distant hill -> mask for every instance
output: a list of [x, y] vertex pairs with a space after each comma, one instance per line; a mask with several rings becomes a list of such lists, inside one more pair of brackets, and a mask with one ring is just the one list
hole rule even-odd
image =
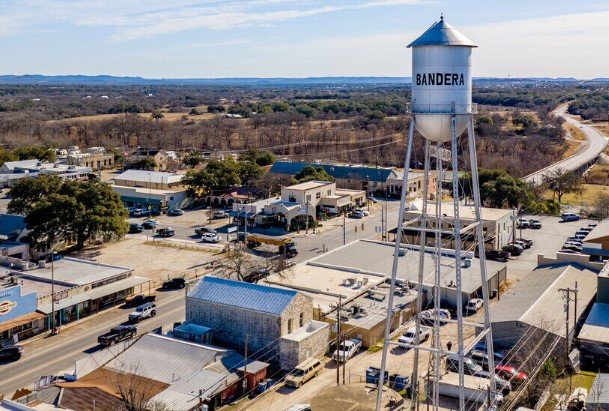
[[[343, 85], [355, 85], [359, 84], [368, 85], [411, 84], [411, 77], [330, 77], [276, 78], [192, 78], [176, 79], [172, 78], [152, 79], [140, 77], [125, 77], [105, 75], [90, 76], [84, 75], [60, 75], [56, 76], [36, 75], [0, 75], [0, 84], [25, 85], [190, 85], [233, 86], [283, 86], [328, 85], [338, 86]], [[581, 80], [573, 78], [560, 78], [540, 77], [518, 78], [478, 77], [473, 80], [480, 83], [560, 82], [608, 82], [609, 78], [597, 78], [589, 80]]]
[[39, 85], [55, 84], [60, 85], [176, 85], [224, 85], [247, 86], [282, 85], [333, 84], [333, 85], [348, 84], [408, 84], [412, 81], [410, 77], [319, 77], [297, 78], [220, 78], [150, 79], [139, 77], [122, 77], [106, 75], [91, 76], [79, 75], [62, 75], [56, 76], [34, 75], [0, 75], [0, 83], [6, 84]]

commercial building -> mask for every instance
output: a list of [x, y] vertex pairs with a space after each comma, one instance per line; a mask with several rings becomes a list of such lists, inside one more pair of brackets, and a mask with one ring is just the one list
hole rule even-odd
[[596, 299], [592, 306], [578, 335], [578, 339], [581, 353], [582, 360], [593, 367], [606, 366], [609, 362], [609, 266], [605, 266], [599, 274], [597, 278], [597, 294]]
[[577, 321], [593, 301], [596, 293], [597, 271], [574, 263], [560, 263], [539, 266], [506, 293], [502, 295], [500, 301], [491, 307], [491, 316], [493, 337], [497, 345], [504, 346], [514, 346], [526, 335], [538, 332], [542, 335], [549, 334], [565, 339], [565, 311], [563, 295], [560, 289], [578, 287], [577, 306], [573, 301], [569, 306], [569, 315], [572, 320], [569, 325], [569, 335], [572, 336], [574, 331], [574, 317]]
[[45, 163], [35, 160], [27, 160], [11, 162], [5, 162], [0, 168], [0, 188], [9, 187], [14, 185], [23, 178], [30, 177], [36, 177], [43, 174], [48, 174], [55, 175], [65, 180], [83, 179], [88, 177], [92, 170], [90, 167], [86, 167], [56, 163]]
[[26, 294], [35, 293], [36, 297], [36, 309], [46, 316], [45, 326], [49, 328], [53, 322], [51, 316], [54, 309], [55, 315], [55, 325], [60, 326], [110, 307], [123, 301], [126, 297], [138, 292], [150, 292], [150, 280], [142, 277], [133, 276], [132, 269], [104, 264], [92, 261], [72, 258], [64, 258], [53, 262], [52, 267], [50, 263], [42, 263], [36, 268], [22, 271], [10, 270], [6, 276], [6, 281], [13, 281], [20, 284], [22, 292]]
[[236, 398], [257, 388], [259, 382], [267, 377], [268, 363], [246, 358], [234, 351], [212, 346], [198, 344], [158, 334], [148, 333], [137, 339], [121, 343], [90, 354], [76, 361], [73, 374], [68, 374], [70, 382], [57, 382], [53, 385], [33, 392], [25, 397], [16, 399], [19, 403], [28, 404], [27, 398], [35, 398], [37, 403], [49, 403], [71, 409], [92, 409], [90, 404], [96, 404], [97, 409], [123, 409], [125, 404], [121, 402], [121, 390], [129, 389], [131, 394], [149, 409], [161, 409], [187, 411], [194, 410], [213, 410]]
[[313, 308], [310, 298], [296, 291], [258, 284], [254, 284], [208, 276], [204, 276], [188, 294], [186, 301], [186, 321], [195, 324], [213, 329], [212, 343], [242, 351], [247, 341], [249, 352], [263, 351], [264, 355], [259, 359], [277, 364], [279, 360], [278, 355], [278, 342], [281, 337], [291, 333], [312, 320]]
[[127, 170], [114, 178], [112, 184], [112, 189], [120, 196], [122, 201], [126, 207], [131, 207], [149, 209], [153, 213], [158, 213], [165, 212], [170, 209], [179, 208], [187, 196], [186, 191], [181, 182], [184, 176], [183, 174], [161, 172], [138, 170]]
[[87, 167], [95, 171], [106, 169], [114, 168], [114, 153], [107, 153], [103, 147], [93, 147], [82, 153], [76, 146], [75, 149], [69, 150], [66, 157], [67, 164], [71, 165]]
[[316, 220], [325, 215], [336, 215], [364, 205], [366, 201], [366, 196], [364, 190], [337, 189], [335, 182], [321, 181], [310, 181], [282, 188], [281, 197], [263, 200], [250, 204], [233, 204], [232, 216], [243, 221], [246, 213], [250, 225], [277, 225], [289, 228], [293, 226], [293, 222], [300, 220], [304, 221], [308, 214], [310, 220]]
[[[514, 228], [513, 213], [511, 209], [480, 208], [485, 245], [487, 249], [499, 250], [513, 240]], [[452, 202], [444, 202], [442, 206], [442, 222], [441, 229], [446, 231], [442, 241], [444, 248], [454, 248], [454, 242], [451, 238], [454, 225], [454, 206]], [[463, 205], [459, 206], [459, 215], [462, 229], [475, 221], [475, 210], [473, 206], [469, 207]], [[403, 218], [407, 221], [422, 217], [423, 205], [421, 200], [416, 200], [411, 203]], [[404, 233], [404, 242], [419, 244], [420, 233], [416, 230], [405, 228]], [[462, 237], [462, 244], [464, 248], [474, 245], [475, 235], [473, 227], [468, 233], [464, 233]], [[435, 229], [435, 212], [436, 204], [430, 202], [427, 206], [428, 224]], [[433, 246], [435, 238], [433, 233], [427, 232], [426, 237], [426, 245]]]
[[[402, 184], [403, 174], [403, 170], [391, 168], [366, 166], [362, 165], [334, 164], [277, 161], [272, 166], [269, 171], [271, 173], [289, 176], [293, 176], [300, 172], [306, 166], [321, 167], [342, 187], [350, 187], [362, 189], [369, 193], [377, 195], [393, 197], [400, 195]], [[409, 172], [409, 187], [408, 192], [410, 197], [414, 198], [422, 196], [423, 178], [423, 174], [418, 172]], [[430, 173], [429, 192], [435, 193], [436, 174]]]
[[[308, 263], [353, 273], [351, 275], [364, 274], [371, 274], [384, 277], [391, 275], [394, 252], [394, 243], [360, 240], [313, 259]], [[442, 284], [440, 288], [440, 302], [443, 307], [456, 307], [459, 296], [456, 289], [456, 272], [455, 268], [454, 251], [449, 249], [442, 249], [441, 260], [441, 272]], [[473, 257], [473, 253], [465, 252], [461, 266], [462, 286], [461, 300], [465, 305], [470, 298], [480, 297], [482, 282], [479, 260]], [[414, 245], [405, 245], [401, 250], [398, 262], [397, 278], [407, 285], [416, 286], [418, 282], [420, 256], [419, 247]], [[424, 294], [424, 304], [431, 304], [433, 300], [434, 277], [433, 268], [436, 263], [436, 257], [433, 250], [426, 250], [424, 254], [424, 275], [421, 287]], [[491, 297], [496, 296], [499, 287], [507, 278], [507, 264], [487, 260], [487, 285], [491, 293]]]
[[12, 342], [21, 340], [40, 331], [44, 328], [44, 315], [36, 311], [37, 307], [37, 295], [35, 291], [24, 291], [18, 281], [5, 274], [0, 278], [0, 347], [4, 343]]
[[583, 242], [582, 253], [590, 256], [592, 260], [601, 261], [609, 260], [609, 219], [606, 219], [599, 222], [586, 237]]

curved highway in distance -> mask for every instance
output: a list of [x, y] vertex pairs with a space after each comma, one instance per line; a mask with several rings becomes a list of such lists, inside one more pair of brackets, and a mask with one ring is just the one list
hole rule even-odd
[[580, 128], [586, 137], [586, 141], [584, 147], [571, 156], [533, 173], [523, 178], [526, 181], [536, 184], [540, 184], [543, 180], [543, 176], [550, 172], [560, 169], [571, 171], [576, 170], [582, 166], [594, 160], [604, 150], [608, 143], [607, 138], [599, 131], [593, 127], [582, 123], [567, 115], [566, 116], [567, 103], [558, 107], [553, 114], [564, 118], [568, 123]]

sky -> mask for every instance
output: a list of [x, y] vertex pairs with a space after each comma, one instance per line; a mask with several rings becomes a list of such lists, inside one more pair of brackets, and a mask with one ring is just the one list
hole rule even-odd
[[333, 0], [0, 0], [0, 74], [38, 74], [55, 75], [70, 74], [132, 76], [151, 78], [284, 77], [360, 76], [411, 76], [410, 52], [406, 45], [424, 31], [443, 14], [447, 22], [478, 44], [474, 54], [474, 76], [513, 77], [573, 77], [580, 78], [609, 77], [609, 0]]

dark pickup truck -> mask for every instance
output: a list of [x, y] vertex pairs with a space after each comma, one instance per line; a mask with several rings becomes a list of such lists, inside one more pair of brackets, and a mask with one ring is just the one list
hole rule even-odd
[[108, 332], [98, 337], [98, 343], [104, 346], [110, 346], [118, 342], [132, 338], [137, 334], [137, 327], [130, 325], [122, 325], [113, 328]]
[[127, 298], [125, 301], [125, 307], [128, 308], [137, 307], [145, 303], [150, 302], [154, 302], [156, 299], [156, 294], [149, 295], [139, 294], [132, 297]]

